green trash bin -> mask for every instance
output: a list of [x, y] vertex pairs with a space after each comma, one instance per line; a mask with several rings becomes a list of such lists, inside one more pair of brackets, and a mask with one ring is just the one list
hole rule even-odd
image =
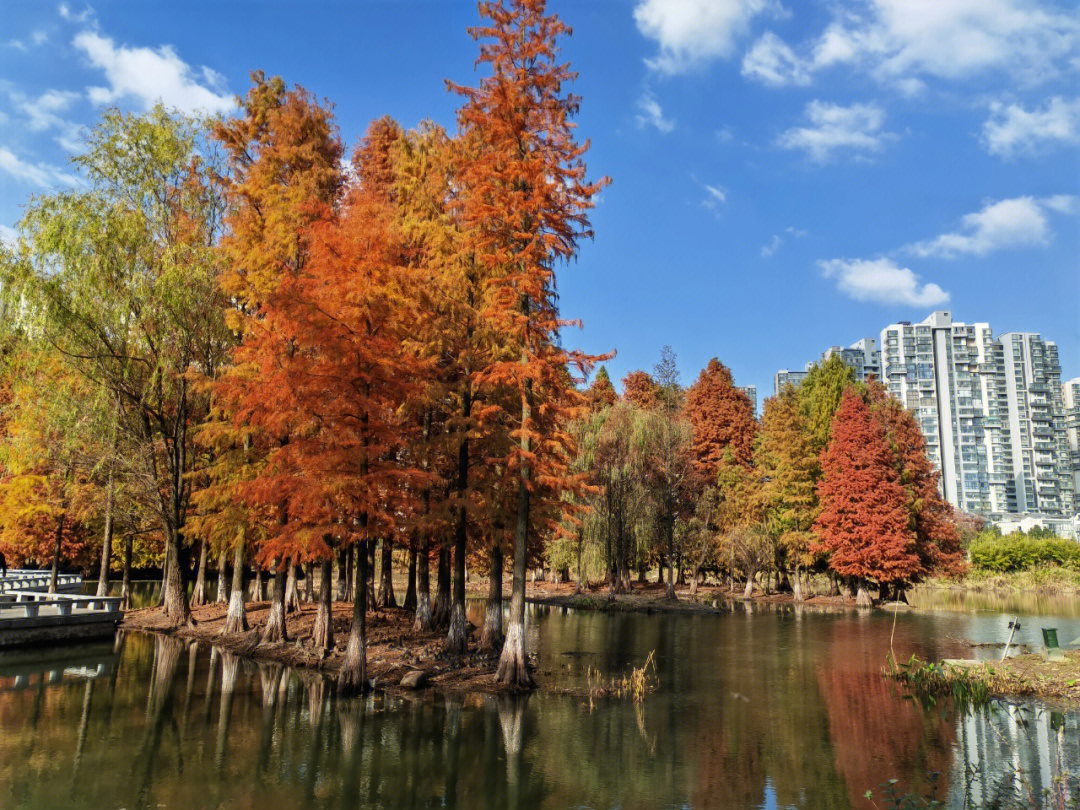
[[1056, 628], [1042, 628], [1042, 632], [1044, 645], [1047, 649], [1054, 649], [1059, 647], [1059, 645]]

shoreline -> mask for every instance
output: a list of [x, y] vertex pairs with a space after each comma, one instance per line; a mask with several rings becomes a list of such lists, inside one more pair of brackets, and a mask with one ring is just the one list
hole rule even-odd
[[[334, 601], [332, 608], [335, 646], [326, 655], [311, 646], [311, 631], [316, 612], [315, 604], [301, 604], [300, 609], [287, 616], [288, 641], [263, 644], [259, 639], [269, 611], [269, 602], [248, 602], [246, 609], [249, 628], [247, 632], [225, 635], [220, 633], [227, 607], [217, 603], [192, 608], [195, 626], [170, 627], [159, 608], [143, 608], [126, 614], [119, 628], [209, 644], [254, 661], [282, 664], [298, 670], [314, 671], [328, 678], [335, 678], [343, 661], [352, 613], [352, 603]], [[400, 607], [373, 611], [367, 618], [367, 676], [375, 680], [375, 691], [399, 695], [431, 688], [445, 693], [501, 693], [506, 691], [493, 681], [498, 657], [470, 653], [455, 662], [441, 655], [444, 632], [417, 634], [412, 627], [413, 615]], [[414, 688], [399, 685], [404, 674], [418, 670], [425, 673], [426, 683]]]
[[1013, 656], [1003, 661], [982, 661], [951, 659], [932, 664], [914, 657], [907, 662], [896, 663], [885, 670], [886, 675], [916, 692], [934, 695], [947, 694], [981, 705], [996, 699], [1025, 699], [1036, 698], [1074, 711], [1080, 705], [1080, 651], [1063, 651], [1064, 661], [1047, 661], [1038, 653], [1029, 653]]

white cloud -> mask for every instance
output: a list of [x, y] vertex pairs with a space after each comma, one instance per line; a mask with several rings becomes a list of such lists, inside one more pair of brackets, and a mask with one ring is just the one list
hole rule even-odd
[[31, 38], [34, 45], [38, 46], [44, 44], [48, 39], [48, 33], [42, 30], [38, 30], [31, 33]]
[[638, 0], [633, 13], [638, 30], [645, 36], [657, 42], [660, 53], [646, 61], [651, 69], [670, 75], [685, 72], [717, 58], [729, 58], [734, 55], [738, 41], [747, 34], [752, 20], [766, 11], [775, 11], [779, 8], [773, 0]]
[[880, 151], [886, 141], [894, 139], [896, 135], [882, 130], [885, 118], [884, 110], [876, 104], [856, 104], [845, 106], [814, 100], [808, 104], [805, 111], [809, 126], [791, 128], [782, 133], [776, 141], [779, 146], [786, 149], [803, 150], [812, 161], [827, 162], [836, 151], [860, 155]]
[[17, 241], [17, 231], [13, 228], [6, 225], [0, 224], [0, 243], [1, 243], [10, 247], [15, 245]]
[[675, 123], [673, 119], [664, 117], [661, 106], [657, 101], [651, 91], [647, 90], [637, 101], [638, 114], [636, 120], [639, 127], [652, 126], [661, 132], [666, 133], [670, 132], [674, 129]]
[[964, 215], [959, 230], [942, 234], [931, 240], [914, 243], [905, 247], [903, 251], [922, 257], [955, 258], [962, 255], [982, 256], [994, 251], [1018, 247], [1047, 244], [1052, 237], [1046, 210], [1058, 213], [1071, 213], [1077, 199], [1068, 195], [1056, 195], [1048, 198], [1025, 196], [988, 203], [980, 211]]
[[778, 71], [743, 71], [745, 75], [773, 84], [805, 84], [810, 73], [835, 65], [852, 65], [908, 95], [922, 91], [913, 80], [923, 75], [952, 81], [991, 71], [1005, 72], [1025, 84], [1037, 84], [1057, 75], [1080, 54], [1080, 19], [1073, 13], [1047, 8], [1037, 0], [868, 0], [856, 6], [839, 9], [823, 33], [793, 48], [772, 35], [763, 51], [778, 56]]
[[1055, 146], [1080, 144], [1080, 97], [1069, 100], [1055, 95], [1041, 107], [1028, 110], [1017, 104], [1005, 105], [997, 102], [991, 105], [991, 117], [983, 124], [982, 142], [989, 153], [1009, 158], [1019, 153], [1035, 153]]
[[909, 268], [900, 266], [888, 258], [872, 259], [835, 259], [817, 262], [825, 277], [835, 279], [840, 290], [856, 301], [886, 304], [901, 304], [916, 307], [935, 306], [949, 301], [949, 293], [934, 283], [921, 283], [920, 277]]
[[88, 87], [88, 96], [97, 104], [109, 104], [125, 98], [134, 99], [147, 109], [160, 100], [167, 106], [189, 113], [216, 113], [233, 109], [233, 98], [224, 91], [223, 76], [206, 67], [195, 70], [181, 59], [171, 46], [165, 45], [157, 48], [117, 46], [112, 39], [88, 30], [75, 35], [73, 45], [85, 54], [92, 66], [103, 71], [109, 83], [109, 87]]
[[757, 79], [770, 86], [800, 85], [805, 86], [811, 83], [810, 66], [773, 32], [768, 31], [759, 38], [745, 55], [742, 62], [742, 76]]
[[767, 258], [774, 256], [788, 236], [796, 239], [804, 237], [809, 233], [805, 230], [797, 229], [793, 226], [788, 226], [782, 234], [778, 233], [773, 235], [768, 243], [761, 248], [761, 256]]
[[49, 187], [57, 185], [69, 185], [77, 183], [77, 179], [57, 167], [44, 163], [30, 163], [21, 159], [5, 147], [0, 147], [0, 171], [18, 179], [43, 187]]

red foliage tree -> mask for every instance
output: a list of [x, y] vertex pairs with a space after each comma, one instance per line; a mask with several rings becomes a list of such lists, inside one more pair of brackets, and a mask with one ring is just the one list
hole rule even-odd
[[830, 553], [829, 566], [841, 576], [854, 578], [859, 583], [859, 601], [864, 604], [870, 602], [864, 583], [869, 579], [881, 584], [906, 581], [921, 569], [914, 533], [910, 527], [907, 494], [900, 482], [894, 457], [883, 427], [857, 392], [850, 388], [844, 395], [831, 427], [831, 440], [822, 455], [822, 477], [817, 487], [821, 511], [815, 523], [821, 549]]
[[965, 562], [952, 506], [941, 496], [938, 484], [939, 475], [927, 455], [925, 439], [913, 414], [905, 409], [899, 401], [889, 396], [883, 385], [873, 380], [867, 387], [867, 397], [875, 416], [884, 427], [894, 454], [901, 482], [908, 494], [908, 505], [911, 521], [910, 525], [915, 534], [921, 567], [913, 577], [942, 573], [954, 575], [964, 572]]
[[684, 410], [693, 428], [692, 456], [698, 473], [709, 483], [714, 482], [725, 452], [729, 447], [737, 463], [750, 465], [757, 426], [750, 398], [734, 386], [731, 371], [714, 357], [701, 372], [698, 379], [686, 392]]

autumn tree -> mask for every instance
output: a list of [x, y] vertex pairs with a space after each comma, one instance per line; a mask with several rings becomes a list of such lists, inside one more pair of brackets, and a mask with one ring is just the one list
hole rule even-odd
[[820, 471], [820, 463], [812, 448], [811, 439], [800, 411], [797, 394], [793, 388], [789, 387], [765, 402], [760, 432], [755, 448], [756, 467], [763, 481], [760, 492], [767, 528], [773, 533], [793, 570], [793, 591], [796, 602], [803, 599], [801, 571], [814, 563], [813, 546], [815, 542], [813, 526], [818, 507], [816, 484]]
[[909, 581], [935, 573], [956, 574], [963, 572], [965, 562], [953, 508], [942, 496], [939, 487], [939, 474], [927, 455], [925, 439], [915, 416], [897, 400], [889, 396], [884, 386], [873, 380], [867, 387], [867, 397], [875, 416], [884, 426], [895, 460], [901, 483], [907, 492], [911, 527], [915, 535], [921, 570], [914, 573]]
[[915, 536], [911, 528], [907, 494], [902, 485], [884, 427], [856, 391], [850, 388], [844, 394], [830, 429], [831, 439], [821, 458], [823, 475], [817, 487], [821, 510], [815, 523], [820, 549], [829, 553], [829, 566], [840, 575], [857, 580], [859, 604], [869, 604], [870, 598], [866, 590], [868, 579], [883, 584], [905, 581], [919, 570], [920, 563]]
[[623, 399], [644, 410], [649, 410], [657, 406], [659, 400], [657, 384], [651, 375], [644, 371], [636, 370], [627, 374], [622, 380], [623, 392]]
[[605, 367], [600, 366], [592, 383], [586, 391], [586, 396], [590, 411], [595, 412], [614, 405], [618, 398]]
[[[212, 133], [225, 149], [229, 169], [219, 177], [228, 203], [228, 232], [219, 247], [228, 267], [219, 283], [233, 305], [228, 314], [230, 326], [242, 337], [227, 373], [213, 386], [227, 420], [204, 434], [227, 447], [232, 464], [218, 465], [216, 471], [224, 496], [242, 500], [256, 520], [225, 535], [235, 555], [233, 586], [242, 588], [245, 545], [273, 531], [280, 535], [291, 531], [288, 503], [272, 495], [276, 482], [289, 483], [288, 473], [278, 480], [266, 464], [271, 454], [290, 442], [294, 432], [312, 427], [298, 423], [286, 392], [279, 388], [298, 349], [293, 290], [309, 258], [310, 227], [336, 198], [342, 182], [340, 162], [342, 150], [330, 113], [301, 88], [288, 89], [282, 79], [254, 72], [252, 85], [242, 102], [242, 116], [217, 122]], [[263, 562], [275, 562], [275, 597], [263, 637], [269, 642], [285, 638], [284, 574], [290, 557], [283, 553], [274, 558], [263, 556]], [[329, 593], [320, 602], [324, 628], [329, 628]], [[243, 610], [243, 594], [229, 597], [238, 604], [233, 614]], [[311, 545], [330, 556], [321, 540]], [[324, 590], [330, 572], [323, 559]], [[244, 625], [238, 614], [232, 624]], [[318, 556], [307, 548], [308, 560]], [[220, 435], [230, 425], [229, 435]]]
[[466, 99], [457, 117], [464, 137], [476, 139], [475, 155], [460, 171], [460, 209], [468, 247], [492, 273], [492, 296], [485, 313], [503, 338], [504, 353], [479, 380], [484, 385], [505, 387], [514, 394], [513, 402], [492, 403], [485, 419], [501, 421], [517, 443], [503, 458], [508, 474], [516, 478], [517, 506], [514, 536], [513, 579], [509, 625], [497, 675], [503, 685], [531, 687], [525, 648], [524, 625], [525, 576], [530, 530], [530, 494], [539, 487], [555, 490], [563, 488], [571, 438], [560, 426], [582, 399], [565, 369], [576, 365], [583, 372], [590, 359], [562, 348], [556, 337], [565, 323], [559, 316], [555, 291], [555, 265], [576, 255], [578, 240], [591, 234], [587, 213], [602, 184], [586, 181], [583, 158], [589, 144], [576, 142], [570, 119], [578, 110], [578, 99], [563, 89], [575, 77], [566, 64], [558, 62], [557, 37], [571, 32], [556, 16], [547, 13], [544, 0], [513, 0], [508, 4], [487, 1], [479, 6], [485, 24], [470, 30], [475, 39], [484, 40], [478, 61], [492, 70], [475, 88], [452, 87]]
[[693, 430], [692, 452], [695, 466], [703, 480], [710, 483], [714, 481], [720, 461], [726, 450], [730, 448], [736, 460], [743, 464], [751, 463], [756, 425], [752, 404], [746, 394], [734, 387], [731, 371], [714, 357], [701, 372], [696, 382], [686, 390], [685, 411]]

